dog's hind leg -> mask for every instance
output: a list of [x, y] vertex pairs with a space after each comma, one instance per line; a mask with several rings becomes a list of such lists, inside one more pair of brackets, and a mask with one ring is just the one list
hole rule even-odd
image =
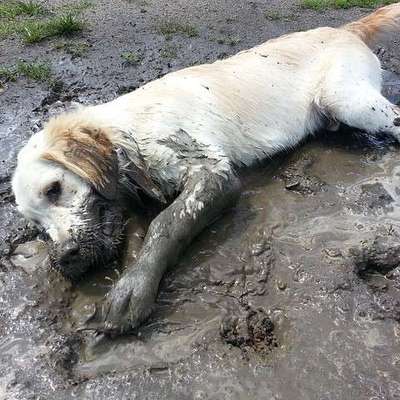
[[341, 122], [349, 126], [371, 133], [387, 132], [392, 134], [400, 140], [400, 108], [390, 102], [381, 95], [381, 69], [379, 61], [370, 50], [356, 49], [350, 53], [344, 52], [339, 54], [327, 72], [316, 100], [323, 113], [327, 114], [331, 120]]
[[366, 84], [362, 85], [358, 85], [352, 89], [348, 88], [346, 90], [338, 89], [338, 93], [333, 101], [328, 103], [327, 107], [329, 114], [332, 119], [343, 123], [351, 127], [357, 128], [369, 133], [374, 133], [385, 132], [390, 133], [400, 141], [400, 108], [390, 102], [380, 94], [380, 92]]
[[199, 171], [195, 172], [189, 179], [182, 192], [174, 202], [154, 219], [150, 225], [141, 251], [135, 264], [126, 270], [120, 279], [108, 294], [93, 321], [88, 325], [100, 332], [113, 334], [124, 333], [138, 326], [150, 314], [157, 295], [159, 283], [167, 267], [175, 263], [180, 255], [187, 247], [194, 237], [202, 231], [207, 225], [220, 216], [222, 211], [233, 204], [237, 197], [240, 186], [238, 178], [230, 171], [213, 171], [209, 168], [204, 167]]

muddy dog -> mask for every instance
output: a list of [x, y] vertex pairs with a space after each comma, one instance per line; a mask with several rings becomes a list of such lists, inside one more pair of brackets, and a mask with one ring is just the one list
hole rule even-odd
[[365, 18], [338, 28], [326, 27], [283, 36], [216, 63], [191, 67], [170, 74], [105, 104], [85, 107], [52, 119], [21, 150], [12, 183], [19, 211], [46, 231], [50, 239], [51, 259], [54, 265], [70, 278], [77, 279], [91, 266], [107, 262], [117, 254], [124, 228], [124, 210], [153, 202], [165, 204], [164, 209], [150, 224], [143, 246], [135, 264], [128, 268], [110, 291], [99, 309], [99, 330], [110, 333], [122, 333], [137, 327], [150, 313], [157, 295], [159, 283], [167, 267], [174, 263], [196, 235], [236, 200], [240, 187], [237, 170], [268, 158], [279, 151], [295, 147], [302, 139], [324, 127], [336, 125], [340, 122], [372, 134], [385, 131], [400, 139], [400, 109], [381, 96], [381, 64], [370, 49], [382, 36], [398, 29], [400, 7], [398, 3], [380, 9]]

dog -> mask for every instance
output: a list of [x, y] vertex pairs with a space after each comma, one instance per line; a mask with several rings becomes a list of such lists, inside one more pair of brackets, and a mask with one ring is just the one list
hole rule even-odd
[[293, 148], [306, 137], [324, 128], [342, 123], [369, 133], [386, 132], [400, 140], [400, 109], [381, 96], [381, 65], [371, 49], [382, 37], [399, 29], [400, 2], [380, 9], [366, 17], [338, 28], [325, 27], [286, 35], [214, 63], [190, 67], [167, 75], [105, 104], [89, 106], [52, 118], [20, 151], [12, 185], [18, 209], [25, 217], [44, 229], [49, 238], [51, 262], [66, 276], [76, 280], [92, 266], [108, 262], [116, 256], [124, 235], [125, 210], [157, 204], [162, 210], [151, 223], [136, 263], [127, 269], [106, 296], [97, 314], [99, 331], [111, 334], [126, 333], [138, 326], [149, 316], [156, 299], [159, 283], [165, 270], [174, 263], [196, 235], [234, 203], [240, 190], [238, 170], [269, 158], [278, 152]]

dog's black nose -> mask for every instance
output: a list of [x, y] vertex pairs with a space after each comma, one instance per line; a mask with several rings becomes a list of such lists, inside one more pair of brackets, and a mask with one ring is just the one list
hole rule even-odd
[[70, 240], [64, 244], [60, 253], [59, 260], [60, 265], [63, 266], [68, 266], [69, 264], [74, 262], [79, 254], [79, 245], [76, 241], [72, 240]]

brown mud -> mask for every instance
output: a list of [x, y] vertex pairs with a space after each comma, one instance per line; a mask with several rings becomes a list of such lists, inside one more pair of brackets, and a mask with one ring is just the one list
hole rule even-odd
[[[83, 13], [90, 27], [78, 38], [91, 44], [86, 55], [76, 58], [53, 48], [53, 41], [25, 47], [15, 38], [0, 42], [0, 63], [8, 65], [21, 58], [47, 58], [61, 83], [56, 90], [23, 80], [8, 84], [0, 96], [0, 169], [0, 399], [276, 399], [289, 400], [400, 399], [400, 211], [400, 176], [399, 147], [387, 139], [369, 139], [344, 127], [338, 132], [322, 132], [290, 154], [284, 154], [243, 175], [244, 189], [237, 205], [201, 234], [182, 259], [163, 279], [154, 314], [134, 335], [111, 340], [82, 329], [95, 311], [93, 304], [101, 299], [125, 266], [135, 258], [148, 223], [139, 217], [132, 218], [128, 258], [105, 271], [96, 271], [75, 287], [48, 268], [46, 248], [37, 232], [16, 214], [9, 185], [17, 150], [48, 116], [71, 106], [75, 102], [103, 102], [177, 68], [226, 56], [283, 33], [323, 25], [337, 25], [365, 14], [366, 9], [336, 10], [320, 13], [304, 10], [293, 2], [173, 1], [160, 7], [159, 1], [99, 1]], [[197, 27], [200, 36], [173, 35], [169, 40], [157, 32], [157, 25], [166, 20], [184, 21]], [[385, 73], [385, 94], [397, 103], [400, 98], [400, 81], [397, 74]], [[395, 43], [380, 53], [387, 68], [400, 73]], [[144, 56], [138, 66], [127, 66], [120, 57], [123, 51], [137, 51]], [[265, 17], [272, 11], [283, 16], [279, 19]]]

